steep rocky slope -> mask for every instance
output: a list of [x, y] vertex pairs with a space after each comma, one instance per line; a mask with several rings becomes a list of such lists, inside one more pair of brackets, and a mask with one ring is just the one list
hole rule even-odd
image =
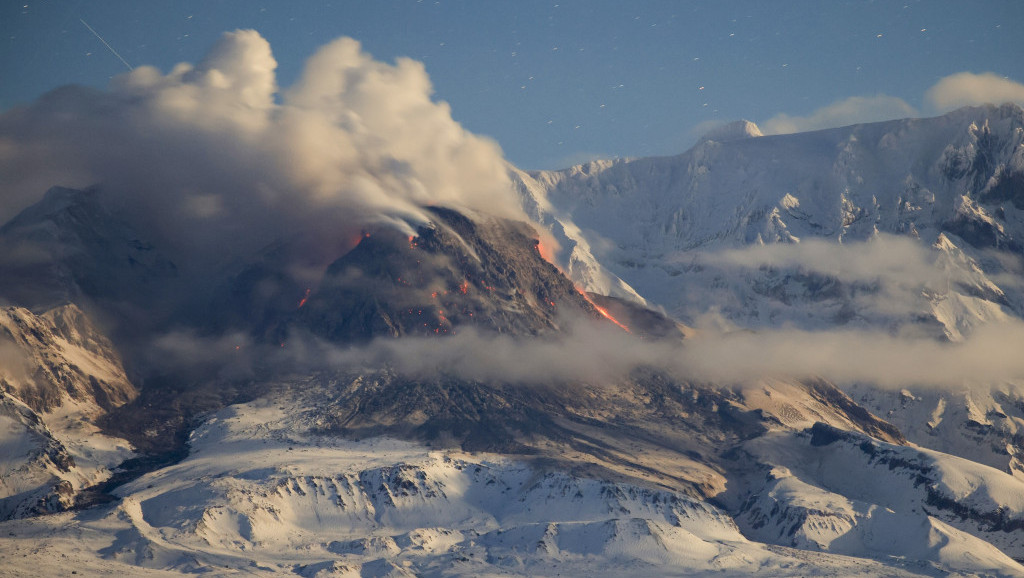
[[64, 305], [37, 316], [23, 308], [0, 308], [0, 421], [4, 433], [0, 443], [0, 518], [18, 517], [64, 510], [74, 505], [80, 491], [108, 478], [114, 468], [133, 453], [127, 441], [103, 434], [95, 424], [106, 413], [131, 401], [138, 393], [126, 376], [119, 356], [108, 339], [100, 333], [75, 305]]

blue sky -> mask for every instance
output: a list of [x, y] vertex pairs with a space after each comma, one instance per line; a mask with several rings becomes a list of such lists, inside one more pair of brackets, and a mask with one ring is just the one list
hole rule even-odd
[[[304, 61], [321, 46], [342, 35], [358, 39], [375, 58], [389, 63], [403, 55], [423, 62], [434, 86], [435, 99], [450, 103], [453, 117], [469, 130], [496, 139], [508, 159], [522, 168], [558, 168], [590, 158], [676, 154], [690, 147], [703, 130], [717, 123], [744, 118], [779, 131], [818, 128], [829, 124], [937, 113], [957, 102], [929, 92], [939, 81], [958, 73], [995, 73], [989, 80], [1004, 79], [1011, 100], [1024, 79], [1024, 3], [1016, 0], [860, 2], [819, 1], [721, 2], [589, 1], [385, 1], [361, 2], [149, 1], [20, 0], [0, 4], [0, 110], [31, 101], [51, 88], [71, 83], [102, 87], [127, 68], [79, 19], [86, 21], [130, 66], [153, 65], [167, 73], [177, 62], [198, 62], [224, 31], [252, 27], [269, 41], [278, 64], [277, 83], [285, 89], [297, 79]], [[975, 76], [958, 78], [977, 84]]]

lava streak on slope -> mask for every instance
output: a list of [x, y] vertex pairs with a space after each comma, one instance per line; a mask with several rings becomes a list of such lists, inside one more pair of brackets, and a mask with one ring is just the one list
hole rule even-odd
[[297, 308], [301, 309], [307, 302], [309, 298], [311, 293], [311, 289], [307, 288], [305, 291], [304, 295], [300, 300]]
[[555, 264], [553, 252], [551, 247], [543, 242], [542, 239], [535, 239], [535, 247], [538, 252], [543, 259], [549, 263]]
[[599, 312], [602, 316], [616, 325], [620, 328], [628, 333], [632, 333], [628, 326], [626, 326], [609, 313], [607, 309], [596, 304], [583, 289], [576, 287], [576, 289], [585, 300]]

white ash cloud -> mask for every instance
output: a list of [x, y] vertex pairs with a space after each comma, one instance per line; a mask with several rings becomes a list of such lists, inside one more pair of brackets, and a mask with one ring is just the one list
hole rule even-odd
[[228, 32], [198, 65], [180, 64], [166, 74], [146, 65], [115, 78], [104, 92], [71, 85], [57, 89], [31, 104], [0, 115], [0, 223], [39, 198], [53, 184], [80, 188], [96, 184], [153, 236], [172, 245], [182, 260], [221, 260], [227, 255], [256, 249], [278, 237], [300, 234], [310, 239], [309, 247], [335, 256], [361, 227], [384, 222], [402, 223], [423, 221], [420, 206], [433, 204], [476, 209], [503, 216], [525, 219], [511, 187], [500, 148], [491, 140], [471, 134], [452, 119], [447, 103], [432, 101], [432, 88], [423, 64], [403, 58], [390, 65], [371, 58], [354, 39], [342, 38], [327, 45], [309, 59], [299, 82], [279, 93], [274, 60], [269, 44], [254, 30]]

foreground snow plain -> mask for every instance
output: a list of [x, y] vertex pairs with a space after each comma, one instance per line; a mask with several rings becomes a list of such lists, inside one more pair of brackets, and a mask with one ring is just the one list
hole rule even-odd
[[[958, 560], [953, 567], [894, 556], [887, 560], [865, 560], [856, 548], [842, 548], [843, 555], [759, 543], [747, 540], [731, 517], [718, 507], [663, 488], [587, 479], [508, 457], [434, 448], [387, 438], [346, 440], [314, 434], [309, 410], [282, 396], [231, 406], [211, 416], [192, 434], [190, 455], [182, 462], [150, 473], [116, 490], [121, 501], [87, 510], [0, 523], [3, 543], [0, 576], [85, 574], [150, 576], [207, 573], [218, 575], [378, 576], [585, 575], [595, 576], [712, 574], [717, 575], [939, 575], [950, 571], [1010, 575], [1021, 568], [990, 546], [935, 521], [924, 537], [943, 558]], [[903, 538], [896, 525], [890, 536], [897, 551]], [[952, 548], [974, 548], [974, 556], [964, 558]], [[802, 492], [805, 501], [817, 500], [822, 491]]]

